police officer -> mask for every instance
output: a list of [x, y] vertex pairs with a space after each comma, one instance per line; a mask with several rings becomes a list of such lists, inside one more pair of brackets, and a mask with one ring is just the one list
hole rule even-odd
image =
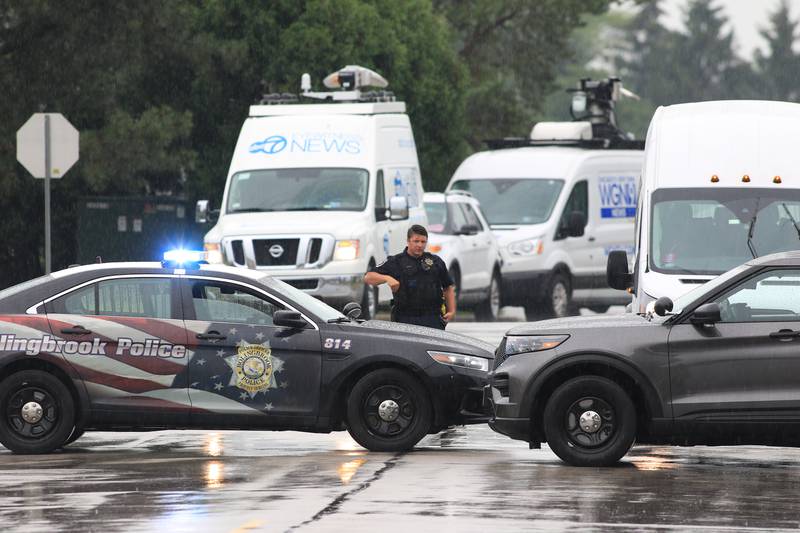
[[[433, 254], [425, 252], [428, 236], [427, 230], [423, 226], [414, 224], [407, 231], [407, 246], [402, 253], [388, 257], [386, 261], [366, 274], [364, 279], [366, 283], [373, 286], [387, 283], [394, 294], [392, 309], [392, 321], [443, 329], [454, 318], [456, 309], [454, 281], [442, 259]], [[442, 314], [442, 302], [444, 296], [445, 312]]]

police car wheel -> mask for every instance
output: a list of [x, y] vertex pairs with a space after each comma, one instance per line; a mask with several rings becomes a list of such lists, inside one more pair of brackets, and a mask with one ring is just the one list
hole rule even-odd
[[381, 369], [369, 373], [360, 379], [351, 390], [347, 402], [347, 423], [349, 432], [356, 442], [371, 451], [388, 452], [406, 451], [412, 448], [429, 432], [432, 422], [431, 405], [425, 390], [420, 382], [405, 372], [395, 369]]
[[45, 372], [37, 370], [26, 370], [15, 373], [0, 382], [0, 442], [14, 453], [29, 454], [48, 453], [64, 445], [73, 431], [75, 414], [73, 398], [65, 385], [55, 377]]
[[568, 381], [556, 389], [547, 402], [543, 418], [544, 430], [549, 447], [565, 462], [574, 466], [607, 466], [615, 463], [627, 453], [634, 441], [636, 429], [636, 418], [634, 405], [627, 393], [615, 382], [599, 376], [582, 376]]

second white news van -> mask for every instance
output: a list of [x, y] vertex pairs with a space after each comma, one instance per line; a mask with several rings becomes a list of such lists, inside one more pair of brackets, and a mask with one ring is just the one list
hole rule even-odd
[[[216, 224], [204, 238], [209, 261], [264, 271], [339, 308], [351, 301], [361, 302], [362, 317], [374, 317], [379, 299], [386, 302], [392, 297], [388, 286], [368, 287], [363, 282], [364, 273], [373, 265], [384, 261], [387, 255], [403, 251], [408, 226], [414, 223], [426, 224], [422, 185], [413, 133], [404, 104], [385, 91], [361, 92], [361, 86], [386, 87], [386, 81], [373, 71], [351, 65], [325, 78], [325, 85], [342, 91], [311, 92], [308, 74], [303, 75], [301, 98], [323, 100], [319, 103], [299, 104], [293, 95], [267, 95], [262, 105], [253, 105], [243, 125], [233, 155]], [[199, 201], [196, 220], [203, 222], [211, 215], [207, 201]]]
[[642, 142], [633, 140], [617, 129], [613, 105], [623, 91], [619, 79], [600, 81], [583, 80], [573, 97], [573, 115], [578, 121], [561, 123], [545, 122], [535, 124], [529, 139], [508, 139], [488, 142], [491, 150], [473, 154], [458, 167], [447, 189], [468, 191], [476, 197], [498, 241], [502, 258], [501, 272], [503, 305], [524, 306], [527, 319], [574, 314], [578, 306], [585, 306], [597, 312], [605, 312], [611, 304], [626, 304], [630, 297], [608, 287], [606, 277], [607, 255], [614, 250], [632, 250], [639, 178], [643, 159]]
[[720, 274], [752, 258], [775, 252], [800, 249], [800, 175], [797, 152], [800, 145], [800, 104], [771, 101], [716, 101], [659, 107], [652, 120], [647, 137], [636, 233], [634, 271], [628, 274], [628, 259], [622, 251], [609, 256], [608, 271], [609, 285], [633, 291], [632, 311], [645, 312], [650, 303], [663, 296], [674, 299]]

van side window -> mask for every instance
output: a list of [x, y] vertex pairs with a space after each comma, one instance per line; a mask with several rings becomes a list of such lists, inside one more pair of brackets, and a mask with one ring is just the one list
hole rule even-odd
[[562, 214], [556, 234], [555, 240], [565, 239], [568, 234], [568, 227], [571, 213], [577, 211], [583, 213], [588, 221], [589, 214], [588, 199], [588, 183], [585, 179], [576, 183], [573, 188], [567, 201]]

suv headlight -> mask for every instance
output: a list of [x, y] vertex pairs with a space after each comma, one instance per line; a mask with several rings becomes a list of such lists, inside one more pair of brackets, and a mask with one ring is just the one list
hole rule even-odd
[[522, 256], [541, 255], [543, 252], [543, 238], [534, 238], [532, 239], [527, 239], [510, 243], [507, 247], [510, 254], [518, 256]]
[[489, 359], [481, 357], [453, 353], [432, 351], [428, 351], [428, 354], [436, 361], [442, 364], [461, 367], [488, 372], [489, 366]]
[[334, 261], [348, 261], [357, 259], [359, 256], [359, 240], [340, 240], [336, 242], [333, 258]]
[[506, 338], [505, 355], [510, 356], [522, 353], [535, 352], [547, 350], [557, 347], [569, 338], [569, 335], [544, 335], [542, 336], [509, 336]]
[[219, 264], [223, 263], [223, 258], [222, 251], [220, 243], [204, 243], [204, 249], [206, 253], [206, 261], [211, 264]]

